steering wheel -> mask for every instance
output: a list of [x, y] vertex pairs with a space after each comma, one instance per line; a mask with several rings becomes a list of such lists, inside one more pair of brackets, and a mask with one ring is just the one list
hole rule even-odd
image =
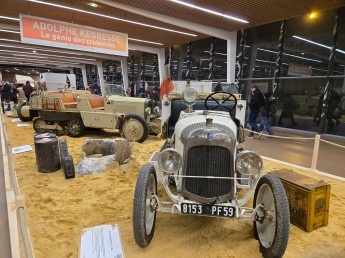
[[[217, 107], [220, 112], [222, 108], [224, 108], [230, 112], [236, 108], [237, 104], [237, 100], [236, 96], [230, 93], [226, 92], [215, 92], [211, 94], [207, 96], [207, 97], [205, 100], [205, 106], [207, 110], [215, 110]], [[207, 103], [210, 99], [214, 100], [218, 105], [212, 108], [209, 107]], [[225, 94], [227, 97], [223, 99], [217, 100], [212, 96], [218, 94]], [[232, 98], [235, 102], [235, 103], [232, 108], [228, 108], [225, 104], [229, 101], [232, 101]]]

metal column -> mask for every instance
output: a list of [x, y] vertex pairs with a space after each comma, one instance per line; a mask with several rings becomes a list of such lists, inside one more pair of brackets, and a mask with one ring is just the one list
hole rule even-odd
[[158, 62], [158, 55], [154, 55], [153, 58], [153, 66], [154, 64], [153, 73], [153, 96], [151, 96], [151, 99], [157, 104], [158, 101], [159, 103], [159, 84], [158, 80], [159, 76], [158, 75], [159, 71]]
[[339, 22], [341, 14], [341, 9], [340, 7], [337, 11], [335, 18], [335, 23], [333, 31], [333, 41], [332, 48], [330, 52], [328, 68], [327, 75], [327, 82], [325, 88], [324, 99], [323, 97], [322, 111], [320, 121], [319, 132], [320, 134], [325, 132], [326, 119], [328, 115], [327, 114], [328, 105], [330, 98], [330, 92], [333, 82], [333, 77], [332, 79], [334, 64], [336, 47], [338, 36], [338, 30]]
[[274, 74], [273, 94], [272, 101], [273, 99], [274, 110], [273, 108], [274, 112], [272, 115], [272, 124], [275, 125], [275, 112], [277, 108], [278, 94], [280, 82], [281, 67], [282, 61], [284, 43], [285, 39], [286, 27], [286, 20], [283, 20], [281, 24], [278, 49], [277, 57], [276, 66]]
[[145, 98], [146, 97], [145, 90], [145, 57], [146, 59], [145, 53], [142, 53], [140, 57], [141, 58], [140, 61], [141, 59], [140, 66], [140, 76], [141, 74], [140, 78], [141, 80], [139, 92], [141, 98]]
[[210, 51], [209, 68], [209, 73], [208, 80], [213, 80], [214, 78], [214, 71], [215, 55], [215, 51], [214, 47], [215, 47], [216, 38], [214, 36], [212, 39], [212, 42], [210, 46]]
[[169, 56], [170, 72], [170, 76], [172, 80], [174, 80], [174, 76], [173, 65], [173, 58], [174, 48], [172, 45], [169, 49]]
[[186, 76], [186, 80], [190, 80], [191, 71], [192, 65], [192, 44], [190, 41], [187, 46], [187, 55], [186, 59], [187, 57], [186, 63], [187, 61]]
[[128, 95], [130, 95], [132, 97], [136, 96], [134, 94], [134, 89], [135, 91], [134, 86], [134, 57], [135, 56], [131, 55], [130, 60], [130, 64], [129, 68], [130, 68], [129, 76], [130, 80], [129, 87], [127, 90]]
[[238, 56], [238, 60], [236, 63], [236, 67], [235, 82], [239, 83], [238, 84], [238, 88], [240, 93], [242, 93], [242, 88], [241, 81], [243, 74], [243, 68], [245, 52], [245, 41], [247, 30], [241, 30], [240, 49]]

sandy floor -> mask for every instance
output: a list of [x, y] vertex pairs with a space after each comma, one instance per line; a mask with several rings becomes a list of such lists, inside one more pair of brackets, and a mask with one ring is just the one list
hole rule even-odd
[[[258, 241], [254, 240], [252, 222], [188, 216], [180, 216], [172, 214], [157, 214], [155, 235], [149, 247], [142, 249], [135, 244], [132, 227], [132, 210], [134, 190], [137, 175], [142, 165], [146, 163], [154, 151], [158, 150], [164, 142], [157, 137], [151, 137], [143, 144], [132, 143], [136, 159], [131, 161], [128, 173], [122, 173], [117, 165], [112, 165], [104, 173], [93, 175], [76, 175], [75, 179], [65, 180], [62, 170], [51, 173], [41, 173], [37, 171], [34, 151], [14, 155], [14, 159], [17, 176], [21, 192], [26, 198], [26, 214], [36, 258], [50, 258], [78, 257], [78, 250], [81, 233], [83, 229], [103, 224], [119, 224], [125, 257], [260, 257]], [[345, 183], [315, 174], [294, 169], [293, 170], [317, 179], [323, 179], [332, 185], [329, 223], [328, 226], [308, 233], [291, 224], [289, 243], [284, 257], [345, 257]], [[12, 118], [4, 117], [6, 127], [11, 146], [15, 147], [25, 145], [30, 145], [34, 148], [33, 138], [34, 134], [31, 123], [29, 127], [17, 127], [16, 123], [12, 123]], [[94, 131], [81, 138], [61, 137], [67, 139], [69, 151], [73, 156], [75, 165], [80, 163], [82, 151], [81, 146], [86, 138], [107, 138], [118, 137], [117, 132], [105, 131]], [[265, 172], [286, 168], [286, 166], [266, 161], [265, 166]]]

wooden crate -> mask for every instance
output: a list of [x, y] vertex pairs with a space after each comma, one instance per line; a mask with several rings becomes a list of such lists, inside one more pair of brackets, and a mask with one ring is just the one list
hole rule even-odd
[[289, 202], [290, 214], [290, 222], [295, 225], [308, 232], [310, 232], [320, 227], [327, 226], [328, 223], [330, 195], [331, 186], [322, 180], [317, 180], [297, 173], [291, 170], [285, 169], [272, 172], [271, 173], [277, 176], [281, 181], [286, 191]]

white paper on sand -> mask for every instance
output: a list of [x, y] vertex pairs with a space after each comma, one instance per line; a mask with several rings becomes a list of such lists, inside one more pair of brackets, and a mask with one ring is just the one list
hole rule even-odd
[[12, 118], [12, 122], [20, 122], [22, 121], [18, 118], [14, 118], [13, 120]]
[[29, 145], [23, 145], [25, 146], [21, 146], [12, 148], [12, 154], [22, 153], [23, 152], [32, 151], [32, 147]]
[[124, 257], [122, 249], [121, 241], [117, 224], [113, 225], [102, 225], [91, 228], [86, 230], [82, 233], [81, 240], [79, 256], [81, 258], [95, 258], [93, 257], [102, 258], [122, 258]]
[[17, 124], [17, 127], [24, 127], [29, 126], [29, 124]]

